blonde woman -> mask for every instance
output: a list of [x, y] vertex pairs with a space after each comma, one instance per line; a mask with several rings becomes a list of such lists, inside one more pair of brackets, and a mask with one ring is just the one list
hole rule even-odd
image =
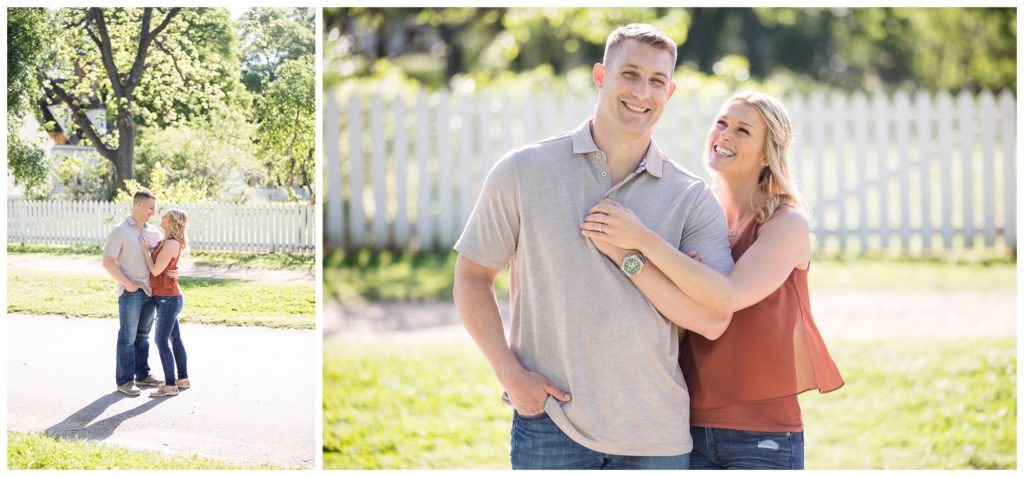
[[[185, 349], [181, 339], [178, 318], [183, 306], [183, 299], [176, 275], [168, 276], [168, 271], [177, 270], [177, 263], [181, 253], [187, 246], [186, 230], [188, 221], [187, 215], [181, 210], [171, 208], [162, 216], [160, 225], [165, 237], [150, 254], [143, 253], [151, 273], [150, 283], [157, 308], [156, 341], [165, 377], [165, 384], [150, 394], [151, 398], [177, 395], [180, 389], [187, 389], [190, 385], [187, 373]], [[140, 242], [144, 243], [140, 236]]]
[[[761, 92], [738, 93], [724, 103], [707, 136], [706, 164], [713, 177], [716, 194], [725, 214], [735, 267], [727, 277], [683, 253], [642, 224], [632, 212], [616, 202], [605, 200], [592, 208], [580, 228], [602, 252], [620, 264], [633, 254], [632, 281], [665, 317], [688, 330], [680, 350], [680, 360], [691, 396], [692, 469], [803, 469], [803, 424], [797, 395], [812, 388], [826, 393], [843, 386], [843, 379], [825, 347], [811, 315], [807, 283], [811, 252], [807, 208], [788, 171], [786, 152], [792, 141], [791, 123], [782, 102]], [[679, 306], [664, 306], [673, 299]]]

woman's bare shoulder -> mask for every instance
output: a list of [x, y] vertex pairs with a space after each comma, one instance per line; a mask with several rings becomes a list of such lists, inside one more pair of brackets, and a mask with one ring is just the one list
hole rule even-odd
[[804, 212], [794, 207], [786, 206], [780, 206], [773, 214], [762, 226], [762, 234], [770, 231], [788, 236], [805, 235], [809, 233], [809, 222]]

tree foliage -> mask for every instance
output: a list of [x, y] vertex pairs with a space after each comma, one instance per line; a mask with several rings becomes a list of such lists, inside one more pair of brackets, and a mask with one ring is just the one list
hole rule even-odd
[[17, 184], [23, 185], [29, 193], [44, 182], [46, 175], [44, 160], [45, 155], [37, 139], [22, 136], [23, 117], [33, 112], [33, 101], [39, 96], [39, 77], [36, 72], [40, 70], [52, 53], [50, 46], [53, 32], [47, 21], [47, 13], [45, 8], [9, 8], [8, 12], [7, 47], [7, 153], [8, 167]]
[[373, 76], [394, 66], [433, 89], [467, 78], [484, 85], [510, 71], [518, 73], [548, 67], [558, 76], [590, 67], [601, 58], [606, 35], [619, 25], [634, 22], [654, 23], [679, 43], [679, 72], [733, 81], [768, 81], [781, 79], [793, 88], [822, 85], [849, 90], [890, 90], [906, 87], [940, 90], [1016, 89], [1016, 10], [1011, 8], [640, 8], [414, 8], [395, 9], [348, 7], [325, 9], [325, 81], [334, 84], [346, 79]]
[[239, 21], [245, 43], [243, 48], [242, 81], [250, 92], [261, 94], [266, 86], [277, 78], [279, 69], [285, 61], [313, 53], [315, 48], [315, 13], [313, 8], [267, 8], [260, 7], [247, 9]]
[[266, 175], [261, 164], [255, 162], [256, 148], [249, 138], [255, 128], [245, 120], [237, 118], [231, 121], [216, 121], [198, 120], [191, 123], [172, 126], [166, 128], [150, 127], [141, 131], [137, 152], [137, 181], [143, 184], [155, 184], [157, 175], [161, 173], [160, 182], [166, 187], [182, 186], [199, 194], [205, 198], [232, 201], [245, 200], [245, 192], [233, 188], [231, 184], [258, 184], [263, 182]]
[[286, 60], [277, 71], [277, 78], [269, 83], [255, 110], [255, 117], [259, 125], [254, 137], [259, 147], [259, 154], [265, 161], [275, 183], [286, 188], [303, 187], [314, 201], [315, 135], [315, 75], [313, 54], [298, 58]]

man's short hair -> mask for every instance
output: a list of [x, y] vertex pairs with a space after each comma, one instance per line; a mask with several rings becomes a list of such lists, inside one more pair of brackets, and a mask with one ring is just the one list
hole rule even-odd
[[133, 196], [133, 204], [137, 204], [141, 202], [146, 199], [151, 199], [156, 200], [156, 196], [148, 190], [143, 189], [136, 192]]
[[607, 65], [610, 51], [615, 47], [627, 40], [634, 40], [647, 45], [663, 50], [670, 53], [672, 57], [672, 64], [674, 70], [677, 58], [677, 46], [675, 42], [663, 32], [652, 25], [639, 23], [633, 23], [618, 28], [611, 33], [607, 38], [603, 61]]

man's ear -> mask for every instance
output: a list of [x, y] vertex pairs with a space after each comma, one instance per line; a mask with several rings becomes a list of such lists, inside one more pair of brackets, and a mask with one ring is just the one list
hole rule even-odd
[[606, 70], [604, 65], [600, 63], [595, 63], [592, 74], [595, 86], [600, 90], [603, 86], [603, 82], [605, 78], [605, 74]]
[[675, 90], [677, 85], [674, 81], [669, 83], [668, 90], [668, 95], [667, 99], [670, 99], [674, 93]]

